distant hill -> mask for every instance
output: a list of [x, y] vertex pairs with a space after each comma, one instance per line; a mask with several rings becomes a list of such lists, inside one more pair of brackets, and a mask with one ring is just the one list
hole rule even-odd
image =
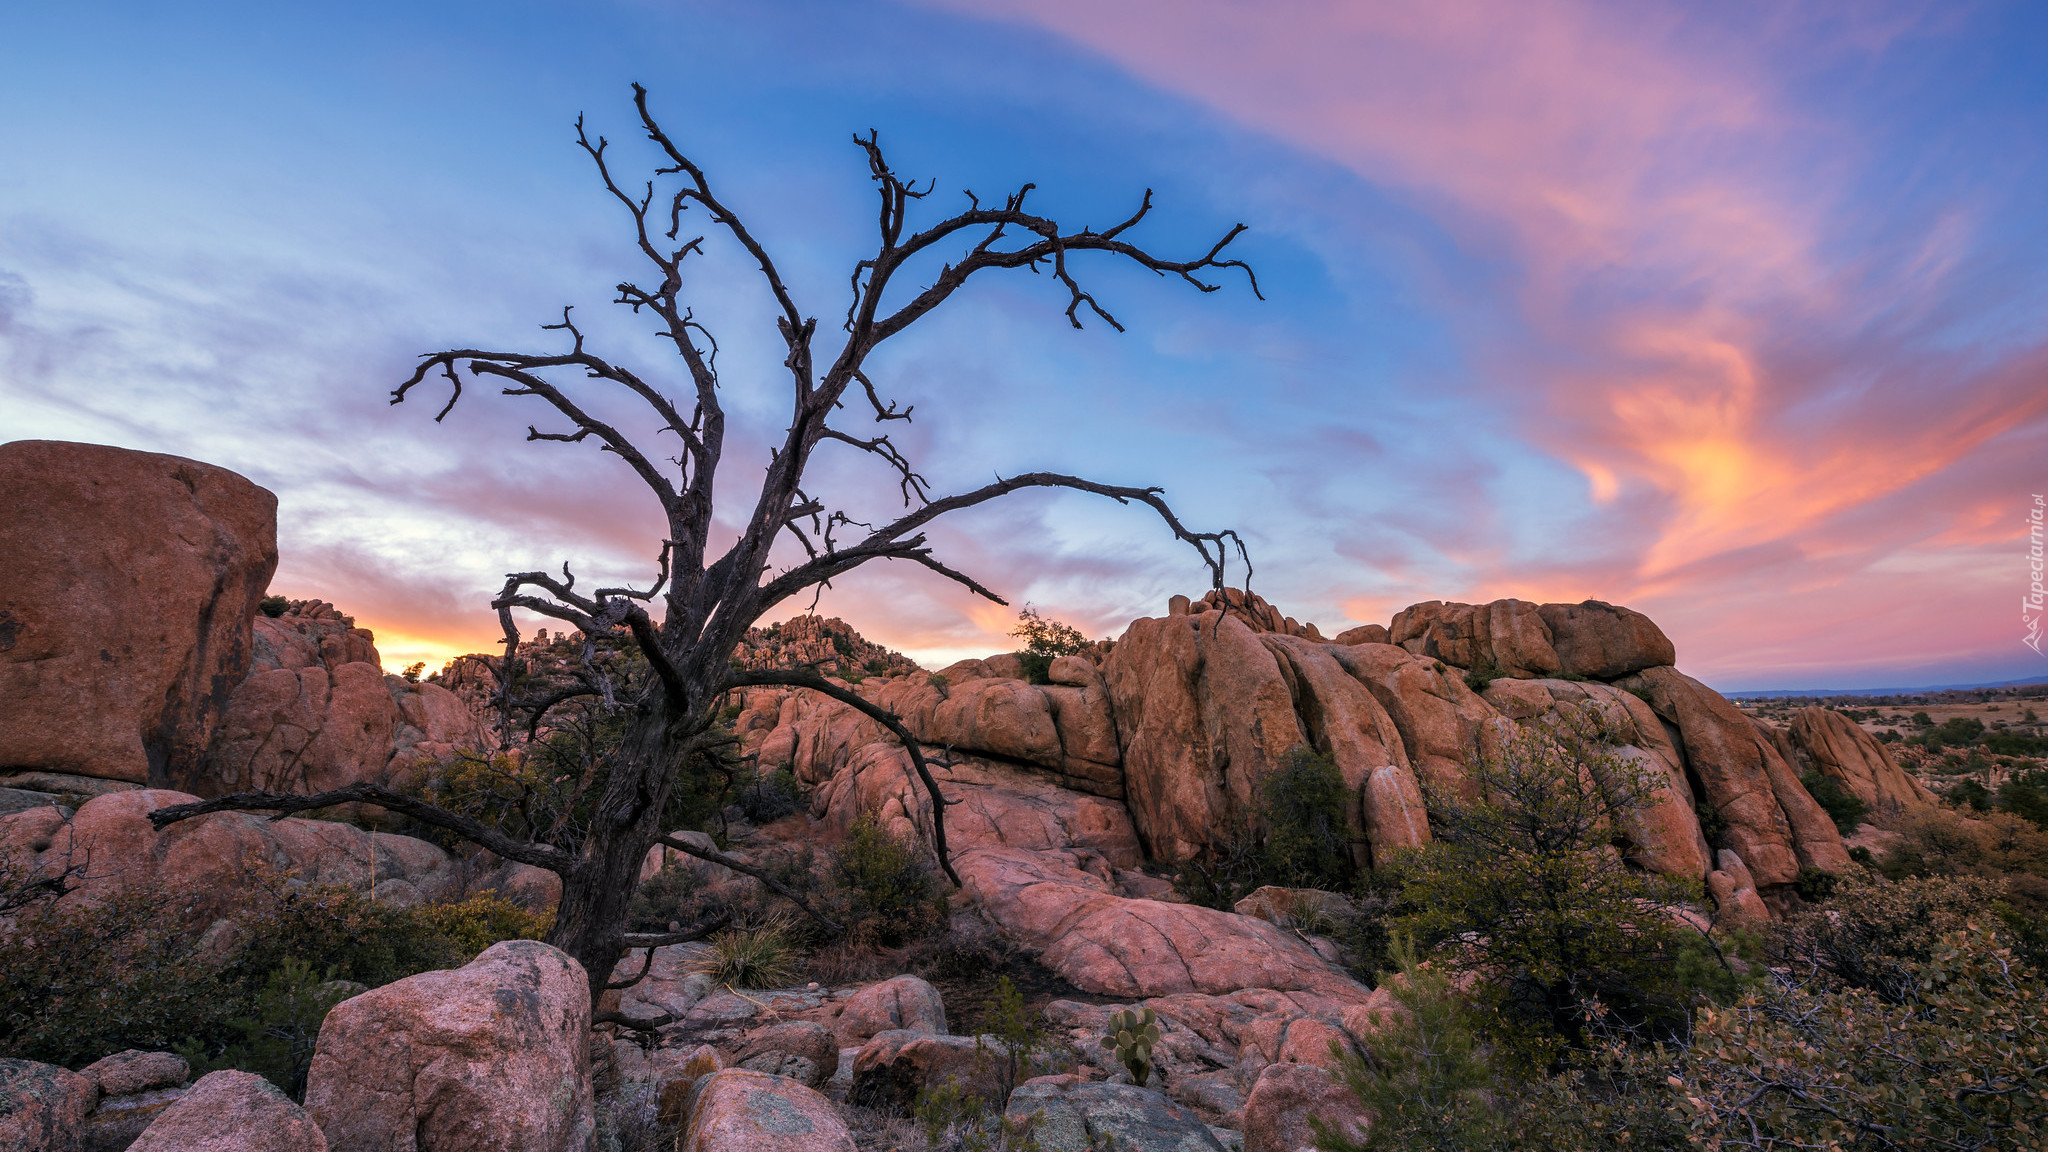
[[1867, 698], [1869, 702], [1882, 702], [1891, 697], [1932, 696], [1951, 693], [1995, 693], [2002, 696], [2014, 696], [2048, 694], [2048, 682], [2035, 679], [2019, 679], [1992, 683], [1954, 684], [1933, 686], [1838, 689], [1823, 689], [1819, 688], [1759, 690], [1727, 693], [1729, 699], [1836, 698], [1848, 697]]

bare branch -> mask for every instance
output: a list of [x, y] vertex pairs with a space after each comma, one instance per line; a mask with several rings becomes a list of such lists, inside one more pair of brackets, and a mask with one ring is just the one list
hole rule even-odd
[[672, 836], [664, 836], [655, 842], [661, 845], [753, 877], [772, 891], [795, 903], [801, 909], [833, 932], [844, 931], [841, 926], [811, 905], [805, 897], [784, 885], [764, 871], [728, 855], [696, 846]]
[[147, 815], [157, 830], [176, 822], [222, 811], [274, 811], [277, 819], [291, 813], [321, 809], [347, 803], [368, 803], [446, 830], [479, 845], [505, 859], [566, 875], [575, 863], [574, 855], [551, 845], [516, 840], [475, 819], [449, 811], [378, 784], [363, 782], [312, 795], [266, 792], [240, 792], [194, 803], [158, 808]]
[[793, 569], [764, 586], [764, 607], [770, 607], [809, 586], [840, 575], [873, 558], [911, 558], [1001, 604], [1002, 600], [965, 577], [919, 553], [922, 537], [903, 538], [941, 515], [982, 504], [1013, 491], [1034, 487], [1055, 487], [1101, 495], [1122, 503], [1140, 502], [1154, 509], [1177, 538], [1191, 544], [1211, 570], [1213, 587], [1222, 588], [1227, 557], [1226, 542], [1235, 544], [1249, 571], [1248, 553], [1235, 530], [1199, 534], [1186, 528], [1161, 495], [1162, 489], [1106, 485], [1077, 477], [1048, 473], [1028, 473], [932, 502], [875, 531], [866, 540]]
[[923, 756], [921, 743], [894, 714], [856, 694], [831, 683], [814, 672], [797, 670], [734, 671], [727, 681], [726, 688], [774, 685], [800, 687], [821, 693], [853, 708], [877, 722], [896, 736], [908, 754], [919, 777], [931, 797], [935, 852], [946, 875], [957, 887], [962, 883], [951, 862], [944, 827], [944, 808], [953, 802], [944, 797]]

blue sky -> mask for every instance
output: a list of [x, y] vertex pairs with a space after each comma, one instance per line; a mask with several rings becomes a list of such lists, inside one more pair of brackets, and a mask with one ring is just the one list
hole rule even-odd
[[[572, 143], [578, 112], [634, 159], [630, 80], [775, 251], [808, 310], [830, 320], [872, 231], [872, 193], [851, 133], [877, 128], [899, 170], [937, 178], [932, 211], [1034, 181], [1038, 208], [1070, 224], [1106, 224], [1155, 189], [1145, 240], [1165, 253], [1195, 252], [1240, 220], [1266, 301], [1233, 284], [1212, 295], [1102, 264], [1092, 282], [1130, 331], [1068, 329], [1047, 277], [978, 281], [876, 364], [920, 419], [902, 438], [941, 491], [1039, 467], [1163, 487], [1189, 521], [1244, 530], [1258, 566], [1253, 587], [1327, 633], [1425, 599], [1607, 599], [1647, 610], [1677, 641], [1681, 666], [1724, 689], [1902, 684], [2048, 675], [2048, 661], [2023, 647], [2024, 506], [2048, 485], [2044, 19], [2028, 6], [1078, 3], [936, 4], [195, 5], [0, 6], [0, 435], [87, 440], [192, 456], [235, 468], [280, 494], [281, 592], [329, 598], [377, 630], [388, 660], [438, 659], [489, 640], [488, 594], [506, 571], [574, 562], [581, 573], [638, 577], [652, 555], [653, 511], [620, 466], [579, 447], [521, 442], [538, 411], [478, 393], [437, 426], [430, 404], [384, 402], [419, 353], [446, 346], [550, 347], [539, 328], [568, 303], [608, 348], [655, 373], [672, 368], [608, 291], [636, 269], [617, 214]], [[1042, 494], [966, 517], [938, 538], [943, 554], [1002, 591], [1106, 635], [1204, 581], [1193, 558], [1138, 512]], [[720, 336], [737, 435], [725, 491], [740, 503], [785, 407], [765, 301], [731, 253], [714, 249], [701, 269], [700, 313]], [[1000, 648], [1010, 613], [972, 602], [923, 571], [874, 569], [828, 593], [821, 608], [929, 662]], [[859, 459], [822, 458], [855, 510], [888, 511], [892, 485]]]

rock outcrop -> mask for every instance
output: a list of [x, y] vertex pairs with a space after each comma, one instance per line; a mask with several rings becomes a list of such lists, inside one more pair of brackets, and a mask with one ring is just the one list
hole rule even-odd
[[1698, 782], [1704, 804], [1717, 812], [1727, 827], [1726, 844], [1738, 854], [1760, 886], [1791, 884], [1803, 865], [1834, 872], [1848, 867], [1850, 862], [1833, 823], [1802, 786], [1773, 743], [1751, 720], [1721, 695], [1670, 667], [1644, 669], [1620, 684], [1646, 698], [1659, 717], [1679, 729], [1690, 775]]
[[212, 741], [204, 770], [185, 789], [207, 796], [246, 790], [321, 792], [360, 782], [397, 783], [461, 751], [492, 747], [495, 737], [463, 698], [439, 684], [414, 682], [383, 672], [372, 634], [322, 601], [297, 602], [280, 617], [259, 617], [255, 624], [256, 656], [251, 674], [234, 690]]
[[1321, 1120], [1351, 1142], [1363, 1143], [1373, 1120], [1354, 1095], [1337, 1076], [1324, 1068], [1302, 1063], [1274, 1063], [1263, 1069], [1247, 1096], [1243, 1112], [1244, 1152], [1314, 1152], [1316, 1132], [1310, 1120]]
[[540, 942], [519, 940], [494, 944], [461, 970], [424, 972], [364, 993], [334, 1007], [322, 1025], [307, 1081], [306, 1106], [335, 1149], [431, 1148], [437, 1152], [582, 1152], [595, 1130], [590, 1074], [590, 997], [585, 972], [571, 957]]
[[1077, 853], [979, 849], [959, 854], [954, 861], [965, 891], [1011, 938], [1076, 987], [1104, 995], [1144, 997], [1186, 992], [1218, 994], [1250, 988], [1313, 992], [1337, 1001], [1364, 1001], [1370, 993], [1332, 966], [1299, 938], [1263, 920], [1194, 905], [1117, 896], [1105, 865]]
[[1510, 599], [1477, 605], [1431, 601], [1409, 607], [1393, 617], [1389, 641], [1410, 651], [1463, 668], [1489, 667], [1515, 678], [1574, 676], [1608, 680], [1643, 669], [1675, 664], [1675, 648], [1656, 625], [1639, 612], [1598, 601], [1541, 605]]
[[146, 789], [105, 794], [85, 804], [68, 823], [54, 809], [36, 809], [0, 817], [0, 849], [20, 868], [54, 875], [68, 858], [90, 865], [77, 890], [66, 900], [99, 900], [124, 891], [158, 892], [190, 924], [200, 929], [231, 913], [235, 903], [269, 876], [290, 872], [309, 884], [340, 884], [369, 891], [374, 883], [378, 900], [401, 904], [452, 899], [462, 894], [464, 871], [439, 847], [410, 837], [371, 832], [338, 822], [302, 819], [272, 820], [256, 813], [215, 813], [172, 824], [159, 833], [146, 817], [157, 809], [196, 801], [196, 796], [163, 790]]
[[172, 1053], [128, 1050], [103, 1058], [81, 1070], [81, 1074], [98, 1086], [100, 1098], [86, 1121], [84, 1142], [87, 1152], [109, 1152], [130, 1147], [153, 1122], [183, 1097], [190, 1070], [186, 1061]]
[[1785, 732], [1796, 770], [1815, 770], [1831, 778], [1873, 810], [1896, 812], [1935, 805], [1937, 799], [1914, 777], [1903, 770], [1875, 738], [1840, 712], [1812, 705], [1795, 714]]
[[726, 1069], [697, 1079], [691, 1091], [688, 1109], [688, 1125], [678, 1144], [679, 1152], [855, 1152], [854, 1140], [830, 1099], [790, 1079], [747, 1069]]
[[1261, 782], [1302, 739], [1291, 696], [1276, 657], [1236, 614], [1215, 612], [1134, 620], [1103, 667], [1122, 745], [1125, 794], [1132, 816], [1152, 857], [1179, 861], [1206, 848], [1237, 812], [1248, 810]]
[[938, 990], [921, 978], [905, 974], [864, 987], [845, 1001], [834, 1024], [839, 1047], [856, 1047], [880, 1032], [895, 1030], [944, 1034], [949, 1030], [942, 997]]
[[18, 440], [0, 449], [0, 550], [9, 584], [0, 598], [0, 766], [160, 785], [191, 778], [204, 758], [213, 726], [251, 665], [252, 621], [276, 565], [276, 499], [271, 493], [225, 469], [177, 457], [95, 445]]
[[327, 1152], [330, 1143], [306, 1112], [266, 1079], [242, 1071], [222, 1070], [203, 1077], [153, 1121], [130, 1148], [130, 1152]]
[[1088, 1152], [1107, 1147], [1140, 1152], [1224, 1152], [1224, 1147], [1197, 1115], [1155, 1091], [1131, 1085], [1080, 1080], [1072, 1076], [1051, 1076], [1028, 1081], [1013, 1092], [1004, 1115], [1019, 1125], [1036, 1116], [1035, 1139], [1044, 1152]]
[[890, 1030], [877, 1033], [863, 1044], [854, 1059], [848, 1102], [900, 1114], [912, 1113], [922, 1092], [952, 1083], [966, 1092], [985, 1097], [995, 1092], [994, 1072], [997, 1062], [1006, 1058], [1001, 1044], [992, 1040], [905, 1030]]
[[[1877, 789], [1909, 788], [1852, 733], [1805, 737], [1820, 753], [1784, 749], [1725, 699], [1670, 666], [1671, 642], [1642, 614], [1597, 601], [1553, 606], [1506, 600], [1480, 606], [1429, 602], [1399, 613], [1391, 629], [1359, 628], [1328, 642], [1258, 598], [1226, 591], [1194, 601], [1175, 596], [1165, 617], [1135, 620], [1122, 637], [1053, 663], [1051, 684], [1029, 685], [1014, 657], [959, 662], [938, 674], [866, 678], [853, 689], [899, 716], [926, 744], [948, 804], [948, 838], [957, 853], [1005, 850], [1059, 872], [1077, 852], [1098, 896], [1152, 895], [1135, 870], [1144, 859], [1175, 863], [1255, 832], [1266, 778], [1302, 750], [1329, 758], [1342, 776], [1357, 863], [1370, 866], [1429, 839], [1428, 796], [1465, 793], [1467, 765], [1497, 752], [1514, 729], [1570, 709], [1595, 708], [1623, 742], [1616, 750], [1662, 781], [1652, 800], [1621, 819], [1625, 853], [1639, 866], [1666, 874], [1704, 880], [1723, 846], [1743, 860], [1760, 894], [1784, 904], [1801, 867], [1835, 871], [1848, 865], [1838, 832], [1798, 781], [1803, 758], [1822, 758]], [[870, 813], [895, 833], [930, 838], [930, 799], [900, 746], [878, 725], [840, 703], [787, 689], [750, 689], [735, 727], [765, 768], [789, 767], [812, 790], [813, 814], [841, 826]]]

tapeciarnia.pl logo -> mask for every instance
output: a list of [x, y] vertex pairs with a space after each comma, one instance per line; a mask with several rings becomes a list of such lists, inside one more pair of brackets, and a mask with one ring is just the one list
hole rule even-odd
[[2044, 592], [2044, 513], [2048, 513], [2048, 502], [2042, 494], [2034, 494], [2028, 520], [2029, 551], [2028, 556], [2031, 579], [2027, 595], [2023, 598], [2022, 621], [2025, 632], [2023, 643], [2038, 654], [2042, 654], [2042, 632], [2044, 607], [2048, 607], [2048, 592]]

